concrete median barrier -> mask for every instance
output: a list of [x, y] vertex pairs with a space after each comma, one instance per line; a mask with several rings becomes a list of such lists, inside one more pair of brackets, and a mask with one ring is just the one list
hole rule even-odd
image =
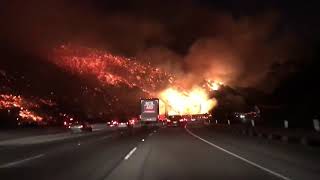
[[[22, 133], [18, 130], [11, 130], [10, 133], [13, 134], [18, 134], [15, 136], [10, 137], [12, 138], [7, 138], [4, 136], [0, 141], [0, 146], [11, 145], [21, 145], [36, 144], [49, 142], [62, 140], [74, 138], [91, 135], [93, 133], [87, 132], [72, 133], [70, 130], [64, 128], [60, 128], [60, 130], [52, 131], [48, 130], [44, 130], [44, 131], [41, 135], [40, 133], [34, 130], [30, 130], [30, 132], [28, 133]], [[91, 125], [94, 132], [105, 131], [113, 131], [117, 129], [115, 128], [107, 127], [105, 123], [101, 124], [93, 124]], [[48, 132], [47, 135], [43, 133]]]
[[227, 124], [213, 124], [209, 127], [217, 131], [223, 131], [231, 133], [236, 133], [254, 137], [255, 136], [262, 138], [267, 138], [265, 139], [272, 140], [281, 141], [285, 143], [299, 144], [311, 146], [320, 147], [320, 133], [314, 131], [310, 131], [302, 129], [297, 129], [283, 128], [285, 129], [277, 128], [272, 128], [260, 127], [254, 126], [256, 127], [247, 126], [243, 124], [232, 124], [231, 122], [231, 125]]

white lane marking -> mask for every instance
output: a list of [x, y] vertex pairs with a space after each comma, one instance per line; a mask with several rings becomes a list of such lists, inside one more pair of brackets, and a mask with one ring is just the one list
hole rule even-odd
[[113, 137], [110, 135], [106, 135], [108, 136], [104, 136], [100, 139], [103, 140]]
[[150, 133], [149, 136], [152, 136], [153, 133]]
[[192, 132], [185, 126], [186, 131], [191, 135], [200, 140], [206, 143], [211, 146], [216, 148], [222, 151], [239, 159], [251, 165], [256, 167], [273, 175], [278, 177], [279, 178], [286, 180], [291, 180], [291, 179], [281, 174], [264, 167], [249, 160], [240, 156], [225, 149], [206, 140], [200, 137]]
[[125, 158], [123, 159], [128, 160], [133, 153], [137, 150], [137, 147], [134, 147], [125, 157]]
[[0, 166], [0, 168], [7, 168], [21, 164], [26, 162], [32, 160], [43, 157], [45, 155], [43, 154], [39, 154], [39, 155], [31, 157], [21, 160], [8, 163]]
[[93, 131], [98, 131], [105, 130], [107, 128], [94, 128]]

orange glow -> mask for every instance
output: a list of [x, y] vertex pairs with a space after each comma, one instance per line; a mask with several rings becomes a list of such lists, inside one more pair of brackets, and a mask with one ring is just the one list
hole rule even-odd
[[158, 87], [169, 82], [171, 78], [171, 75], [161, 70], [161, 69], [152, 67], [150, 64], [143, 64], [136, 61], [136, 60], [119, 56], [116, 56], [106, 51], [78, 46], [72, 45], [63, 45], [54, 49], [52, 56], [50, 58], [53, 63], [62, 68], [72, 73], [79, 75], [94, 75], [101, 83], [105, 85], [116, 86], [125, 85], [131, 88], [136, 87], [140, 88], [143, 92], [151, 93], [158, 89]]
[[223, 83], [219, 81], [215, 81], [207, 80], [206, 83], [207, 83], [207, 87], [211, 90], [214, 91], [218, 91], [223, 84]]
[[22, 98], [19, 96], [9, 95], [5, 94], [1, 94], [0, 97], [0, 109], [5, 109], [9, 108], [18, 107], [22, 106], [23, 102]]
[[[19, 116], [24, 120], [40, 121], [44, 118], [38, 115], [34, 112], [28, 109], [33, 108], [38, 108], [39, 106], [38, 104], [28, 101], [24, 98], [20, 96], [17, 96], [9, 94], [0, 94], [0, 109], [6, 109], [15, 108], [19, 108]], [[42, 100], [43, 102], [47, 102], [47, 100]]]
[[33, 112], [26, 110], [21, 110], [19, 113], [19, 115], [21, 118], [35, 121], [40, 121], [44, 119], [42, 117], [37, 115]]
[[217, 102], [215, 99], [210, 99], [206, 91], [203, 89], [199, 87], [195, 87], [188, 91], [179, 91], [178, 89], [174, 88], [169, 88], [160, 93], [160, 99], [167, 104], [166, 106], [167, 110], [166, 110], [168, 115], [182, 115], [199, 114], [203, 114], [207, 113], [213, 108], [216, 106]]
[[215, 83], [212, 83], [210, 86], [211, 89], [215, 91], [219, 90], [220, 87], [219, 84]]

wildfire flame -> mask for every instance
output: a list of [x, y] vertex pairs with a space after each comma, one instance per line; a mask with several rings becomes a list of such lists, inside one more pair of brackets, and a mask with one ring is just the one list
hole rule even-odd
[[51, 59], [53, 63], [62, 68], [74, 74], [83, 75], [87, 74], [95, 76], [102, 84], [107, 85], [116, 86], [125, 85], [131, 88], [136, 87], [140, 88], [143, 92], [151, 93], [158, 89], [160, 85], [169, 83], [169, 80], [172, 79], [170, 74], [163, 71], [161, 69], [152, 67], [150, 64], [143, 64], [136, 61], [132, 59], [114, 55], [108, 52], [101, 50], [90, 48], [72, 45], [62, 45], [54, 50], [53, 55], [50, 59]]
[[222, 82], [218, 81], [216, 81], [206, 80], [206, 85], [204, 85], [210, 89], [210, 90], [215, 91], [219, 90], [220, 88], [223, 84]]
[[[29, 109], [38, 108], [39, 108], [39, 104], [29, 101], [24, 98], [20, 96], [16, 96], [11, 94], [0, 94], [0, 109], [8, 109], [17, 108], [19, 109], [19, 113], [18, 115], [24, 120], [38, 121], [42, 121], [43, 119], [43, 117], [42, 117], [31, 110]], [[53, 105], [54, 103], [52, 102], [47, 100], [41, 99], [41, 102], [44, 103], [49, 103], [49, 102]]]
[[[159, 68], [152, 67], [151, 64], [143, 64], [133, 59], [117, 56], [116, 56], [106, 51], [69, 44], [60, 46], [53, 51], [52, 57], [50, 57], [51, 61], [58, 66], [74, 74], [80, 75], [92, 75], [98, 79], [103, 85], [116, 86], [126, 85], [130, 88], [135, 87], [139, 88], [144, 92], [152, 96], [157, 96], [156, 92], [169, 84], [175, 87], [166, 89], [157, 95], [161, 101], [160, 109], [166, 109], [168, 115], [173, 115], [178, 114], [182, 115], [187, 114], [204, 114], [209, 112], [217, 103], [215, 99], [210, 99], [208, 94], [204, 88], [196, 87], [189, 90], [180, 90], [178, 83], [175, 78], [171, 73], [168, 73]], [[210, 88], [217, 89], [219, 88], [215, 86]]]
[[35, 121], [42, 121], [43, 119], [44, 118], [40, 116], [35, 114], [35, 113], [30, 111], [26, 109], [22, 110], [19, 112], [19, 115], [21, 118]]
[[160, 97], [161, 101], [166, 104], [166, 110], [162, 109], [162, 114], [164, 110], [169, 115], [185, 115], [200, 114], [204, 114], [209, 113], [209, 111], [217, 105], [217, 101], [214, 99], [210, 99], [209, 96], [206, 91], [202, 88], [198, 87], [194, 87], [189, 91], [179, 91], [178, 89], [174, 88], [169, 88], [160, 93]]

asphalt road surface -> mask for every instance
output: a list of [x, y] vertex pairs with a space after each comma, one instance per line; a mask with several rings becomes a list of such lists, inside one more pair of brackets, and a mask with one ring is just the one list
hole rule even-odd
[[188, 129], [182, 128], [162, 128], [155, 130], [146, 130], [132, 134], [126, 132], [122, 134], [115, 132], [102, 132], [83, 137], [55, 142], [20, 146], [0, 146], [0, 179], [30, 179], [34, 180], [53, 179], [114, 180], [164, 180], [179, 179], [183, 180], [204, 179], [257, 179], [261, 180], [268, 179], [319, 179], [320, 171], [320, 153], [319, 149], [270, 141], [262, 139], [224, 133], [203, 127], [188, 127]]

